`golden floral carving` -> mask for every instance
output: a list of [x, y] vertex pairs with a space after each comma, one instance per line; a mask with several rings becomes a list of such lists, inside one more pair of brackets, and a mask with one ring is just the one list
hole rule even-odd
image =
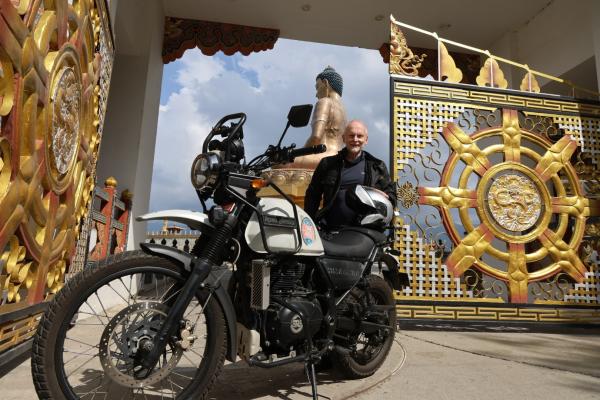
[[0, 116], [6, 116], [13, 107], [14, 99], [14, 71], [13, 66], [9, 58], [4, 49], [0, 48]]
[[2, 31], [3, 45], [0, 51], [0, 113], [3, 123], [0, 141], [0, 215], [2, 260], [1, 285], [10, 304], [0, 307], [0, 312], [19, 309], [41, 302], [60, 288], [74, 252], [81, 220], [89, 209], [90, 195], [94, 185], [94, 174], [105, 102], [112, 61], [112, 44], [104, 2], [90, 0], [68, 1], [19, 0], [6, 3], [0, 8], [5, 27]]
[[440, 61], [439, 59], [440, 67], [440, 80], [444, 80], [450, 83], [457, 83], [461, 82], [463, 78], [463, 74], [461, 70], [457, 68], [453, 58], [452, 58], [443, 42], [439, 41], [440, 55], [439, 53]]
[[480, 74], [476, 79], [477, 84], [480, 86], [486, 86], [504, 89], [507, 88], [508, 84], [507, 80], [505, 79], [504, 74], [499, 65], [497, 61], [490, 57], [486, 60], [484, 64], [480, 70]]
[[411, 76], [418, 76], [419, 69], [426, 55], [422, 53], [420, 56], [413, 54], [412, 50], [408, 47], [406, 39], [400, 28], [395, 24], [391, 22], [390, 49], [390, 57], [389, 70], [390, 74], [397, 74]]
[[409, 208], [418, 203], [419, 195], [416, 188], [409, 182], [405, 182], [404, 184], [398, 185], [397, 190], [397, 194], [398, 202], [405, 208]]
[[312, 179], [313, 171], [306, 169], [276, 169], [278, 170], [273, 170], [263, 173], [263, 178], [269, 179], [273, 181], [276, 185], [293, 184], [301, 184], [308, 185]]
[[520, 90], [538, 93], [540, 92], [540, 87], [538, 82], [536, 79], [534, 74], [530, 72], [527, 72], [521, 82], [520, 86]]
[[16, 236], [12, 236], [7, 247], [0, 257], [0, 289], [2, 293], [0, 297], [0, 305], [3, 299], [6, 295], [6, 301], [10, 303], [15, 303], [21, 301], [21, 288], [29, 289], [33, 282], [33, 277], [32, 262], [26, 260], [26, 248], [20, 245], [18, 238]]
[[57, 292], [64, 286], [64, 276], [66, 269], [66, 264], [65, 260], [61, 260], [49, 268], [46, 279], [46, 285], [52, 295]]

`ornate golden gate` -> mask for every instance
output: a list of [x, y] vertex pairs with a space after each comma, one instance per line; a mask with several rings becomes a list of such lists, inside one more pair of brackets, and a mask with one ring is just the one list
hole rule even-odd
[[45, 303], [63, 286], [65, 271], [69, 269], [75, 251], [78, 234], [89, 208], [94, 182], [94, 175], [112, 66], [113, 44], [105, 0], [0, 0], [0, 114], [1, 118], [0, 157], [0, 353], [21, 343], [32, 336]]
[[[472, 320], [569, 322], [600, 322], [600, 266], [598, 256], [600, 241], [600, 102], [553, 95], [541, 95], [536, 78], [560, 80], [473, 48], [466, 48], [481, 57], [475, 82], [469, 82], [446, 47], [449, 42], [432, 34], [438, 44], [437, 61], [431, 69], [429, 79], [415, 79], [429, 72], [420, 70], [426, 55], [415, 55], [407, 46], [399, 25], [393, 21], [390, 54], [392, 117], [392, 168], [398, 187], [400, 217], [397, 222], [397, 246], [401, 253], [401, 267], [409, 273], [410, 286], [397, 294], [400, 318]], [[501, 67], [502, 63], [522, 72], [519, 91], [509, 89]], [[574, 94], [599, 95], [576, 88], [571, 88]]]

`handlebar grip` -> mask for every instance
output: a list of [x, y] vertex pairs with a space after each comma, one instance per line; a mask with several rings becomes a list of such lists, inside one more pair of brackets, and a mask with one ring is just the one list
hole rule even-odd
[[317, 154], [325, 152], [327, 149], [326, 145], [322, 144], [321, 144], [313, 146], [291, 150], [289, 153], [289, 157], [291, 161], [292, 160], [297, 157], [313, 154]]

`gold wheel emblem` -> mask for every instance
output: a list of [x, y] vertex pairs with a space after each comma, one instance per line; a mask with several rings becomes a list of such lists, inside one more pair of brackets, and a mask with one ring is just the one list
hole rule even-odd
[[510, 173], [501, 176], [494, 180], [489, 189], [487, 194], [488, 206], [492, 216], [497, 223], [503, 228], [515, 232], [519, 232], [526, 231], [534, 225], [540, 216], [541, 208], [541, 198], [539, 193], [533, 182], [526, 176], [514, 173]]
[[59, 174], [63, 175], [67, 173], [73, 162], [75, 157], [78, 144], [81, 88], [74, 71], [72, 67], [64, 67], [61, 72], [57, 81], [52, 98], [53, 102], [52, 125], [52, 135], [51, 152], [53, 156], [54, 165]]
[[56, 193], [60, 194], [64, 192], [71, 181], [72, 174], [77, 157], [77, 151], [79, 147], [81, 134], [80, 129], [82, 114], [82, 93], [81, 74], [76, 51], [73, 47], [67, 45], [59, 54], [55, 63], [54, 73], [51, 82], [50, 94], [49, 127], [46, 140], [46, 163], [52, 188]]
[[520, 128], [518, 111], [503, 109], [501, 126], [483, 129], [470, 135], [452, 122], [444, 127], [443, 134], [452, 151], [442, 173], [439, 188], [419, 187], [419, 203], [439, 207], [445, 228], [456, 247], [444, 262], [455, 276], [460, 276], [471, 267], [475, 267], [487, 274], [508, 283], [511, 302], [528, 302], [528, 283], [545, 279], [563, 271], [576, 281], [581, 282], [587, 271], [576, 252], [583, 237], [586, 218], [589, 214], [588, 201], [584, 194], [570, 159], [577, 147], [577, 142], [567, 134], [555, 143], [540, 135]]

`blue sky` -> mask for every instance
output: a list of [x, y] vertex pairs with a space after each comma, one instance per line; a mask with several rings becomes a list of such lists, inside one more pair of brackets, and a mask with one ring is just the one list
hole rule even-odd
[[[349, 119], [362, 119], [369, 126], [369, 143], [366, 149], [389, 164], [389, 77], [387, 68], [378, 51], [280, 39], [274, 49], [245, 56], [240, 55], [226, 56], [220, 52], [211, 57], [205, 56], [197, 49], [187, 51], [182, 58], [165, 66], [163, 77], [150, 206], [151, 211], [170, 208], [199, 210], [200, 206], [190, 183], [189, 170], [192, 161], [201, 150], [202, 143], [212, 126], [224, 115], [241, 111], [247, 113], [248, 119], [244, 127], [247, 159], [263, 151], [268, 144], [275, 143], [284, 128], [289, 107], [295, 104], [315, 103], [315, 76], [330, 64], [344, 79], [343, 99]], [[294, 142], [299, 146], [303, 145], [310, 132], [310, 127], [289, 130], [284, 142], [288, 144]]]

